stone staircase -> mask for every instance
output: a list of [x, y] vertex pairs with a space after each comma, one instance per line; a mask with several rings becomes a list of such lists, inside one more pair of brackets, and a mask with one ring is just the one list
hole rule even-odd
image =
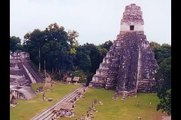
[[32, 75], [36, 80], [38, 82], [42, 82], [43, 80], [43, 79], [40, 74], [39, 72], [35, 67], [30, 61], [25, 62], [23, 63]]

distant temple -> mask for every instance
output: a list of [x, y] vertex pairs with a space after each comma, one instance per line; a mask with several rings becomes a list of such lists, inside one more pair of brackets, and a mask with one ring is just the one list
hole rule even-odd
[[154, 54], [151, 49], [145, 35], [144, 34], [144, 28], [143, 30], [144, 21], [143, 21], [141, 8], [135, 4], [131, 4], [127, 6], [126, 6], [123, 14], [123, 18], [121, 20], [120, 32], [117, 36], [117, 38], [104, 58], [98, 69], [97, 68], [96, 73], [93, 77], [92, 80], [89, 85], [89, 86], [98, 87], [109, 89], [115, 89], [118, 94], [123, 94], [132, 95], [137, 93], [138, 92], [150, 92], [154, 91], [155, 79], [155, 75], [158, 66], [156, 61], [154, 57]]
[[[34, 91], [31, 88], [31, 83], [43, 82], [43, 78], [42, 77], [38, 71], [32, 63], [29, 57], [30, 57], [28, 53], [24, 52], [13, 52], [15, 53], [10, 52], [10, 98], [11, 98], [20, 99], [30, 99], [34, 97], [35, 95]], [[11, 103], [11, 99], [10, 99], [10, 103]]]

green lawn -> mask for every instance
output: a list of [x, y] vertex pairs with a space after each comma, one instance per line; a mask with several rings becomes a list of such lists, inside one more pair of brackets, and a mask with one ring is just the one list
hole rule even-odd
[[15, 107], [10, 109], [10, 119], [13, 120], [28, 120], [30, 119], [37, 114], [42, 111], [46, 109], [51, 106], [57, 102], [67, 94], [71, 92], [75, 89], [79, 87], [79, 85], [67, 85], [60, 83], [56, 83], [58, 84], [53, 85], [52, 89], [47, 91], [45, 94], [46, 97], [53, 98], [53, 100], [52, 102], [44, 101], [42, 99], [42, 94], [40, 93], [34, 98], [31, 100], [18, 100], [18, 105]]
[[[124, 101], [122, 101], [120, 96], [116, 101], [112, 99], [114, 92], [115, 91], [101, 89], [89, 88], [86, 93], [84, 98], [82, 98], [78, 101], [76, 103], [75, 110], [74, 108], [75, 116], [71, 118], [61, 118], [61, 120], [74, 120], [81, 117], [81, 115], [86, 115], [86, 112], [93, 101], [95, 99], [99, 100], [97, 101], [102, 101], [103, 105], [97, 105], [95, 106], [98, 112], [94, 112], [94, 120], [138, 120], [137, 116], [141, 116], [143, 120], [161, 120], [161, 116], [164, 115], [160, 112], [156, 111], [156, 106], [159, 101], [156, 95], [157, 94], [147, 94], [141, 93], [136, 97], [130, 97], [128, 98]], [[67, 85], [59, 83], [55, 85], [54, 84], [53, 88], [44, 94], [48, 97], [54, 98], [52, 102], [42, 101], [42, 94], [38, 94], [34, 99], [30, 100], [18, 100], [18, 104], [15, 108], [11, 108], [10, 113], [10, 119], [13, 120], [28, 120], [40, 112], [46, 109], [54, 104], [64, 96], [80, 86], [76, 85]], [[139, 105], [136, 104], [139, 103]], [[151, 106], [150, 104], [151, 101]]]
[[[85, 98], [81, 98], [76, 104], [74, 111], [75, 111], [75, 116], [71, 118], [59, 118], [62, 120], [74, 120], [78, 118], [80, 119], [81, 115], [86, 115], [86, 110], [87, 112], [88, 108], [95, 98], [99, 101], [99, 100], [102, 101], [103, 105], [97, 105], [95, 106], [98, 112], [95, 112], [94, 115], [94, 120], [138, 120], [138, 118], [136, 117], [141, 116], [142, 118], [142, 120], [161, 120], [161, 116], [164, 115], [160, 112], [156, 111], [156, 106], [159, 101], [159, 100], [156, 95], [157, 94], [149, 94], [139, 93], [137, 97], [130, 97], [128, 98], [124, 101], [121, 100], [121, 97], [119, 97], [116, 101], [112, 99], [114, 92], [115, 91], [101, 89], [89, 88], [85, 95]], [[150, 104], [151, 101], [151, 106]], [[138, 105], [136, 104], [139, 103]]]

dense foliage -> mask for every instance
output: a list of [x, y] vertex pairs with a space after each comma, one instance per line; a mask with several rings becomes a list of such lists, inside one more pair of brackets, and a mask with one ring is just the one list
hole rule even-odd
[[156, 43], [152, 43], [154, 42], [150, 43], [150, 44], [154, 51], [155, 55], [155, 57], [157, 60], [159, 67], [156, 78], [158, 81], [158, 82], [157, 89], [158, 87], [157, 93], [158, 98], [159, 96], [160, 102], [157, 107], [157, 110], [161, 110], [165, 112], [170, 115], [171, 113], [171, 46], [167, 44], [158, 45], [160, 44]]
[[18, 37], [12, 36], [10, 38], [10, 49], [13, 53], [14, 52], [18, 50], [22, 50], [21, 41], [22, 40]]
[[51, 71], [51, 73], [56, 73], [61, 71], [62, 70], [69, 70], [73, 69], [73, 54], [72, 49], [74, 49], [74, 45], [75, 37], [78, 37], [73, 34], [77, 34], [77, 32], [70, 34], [64, 30], [64, 27], [60, 26], [59, 26], [55, 23], [50, 25], [44, 30], [42, 31], [38, 30], [40, 29], [35, 29], [33, 32], [29, 33], [27, 33], [24, 37], [25, 39], [24, 46], [27, 52], [29, 52], [32, 60], [36, 63], [35, 64], [39, 65], [39, 71], [41, 68], [45, 69], [44, 66], [45, 66], [48, 71]]

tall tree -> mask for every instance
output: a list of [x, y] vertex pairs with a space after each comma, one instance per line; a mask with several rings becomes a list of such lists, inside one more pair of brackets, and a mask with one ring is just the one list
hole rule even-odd
[[79, 46], [77, 50], [76, 58], [75, 65], [79, 67], [78, 68], [86, 72], [90, 72], [91, 66], [92, 66], [91, 61], [89, 54], [89, 50], [84, 47], [86, 46]]
[[150, 46], [154, 51], [154, 49], [158, 49], [160, 46], [161, 45], [155, 42], [150, 42]]
[[100, 45], [99, 46], [106, 49], [108, 51], [112, 45], [114, 43], [110, 40], [109, 40], [104, 43]]
[[157, 71], [156, 78], [157, 82], [158, 80], [157, 89], [157, 96], [159, 97], [160, 101], [160, 102], [157, 107], [157, 110], [161, 110], [168, 113], [170, 116], [171, 112], [171, 46], [167, 44], [164, 44], [160, 45], [157, 43], [152, 43], [152, 48], [155, 54], [155, 57], [159, 66], [158, 73]]
[[[64, 70], [70, 70], [72, 69], [74, 64], [73, 63], [71, 52], [71, 46], [70, 41], [74, 41], [70, 39], [76, 39], [77, 35], [75, 35], [72, 37], [71, 38], [65, 30], [63, 26], [60, 26], [56, 23], [52, 23], [54, 24], [50, 24], [45, 30], [41, 31], [39, 29], [35, 29], [33, 32], [29, 33], [28, 33], [23, 37], [25, 38], [24, 45], [27, 51], [29, 52], [32, 59], [35, 63], [43, 66], [44, 65], [44, 61], [46, 61], [46, 65], [47, 71], [51, 71], [53, 73], [57, 73]], [[76, 31], [73, 33], [76, 34]]]
[[99, 51], [101, 55], [102, 60], [106, 55], [106, 54], [109, 50], [113, 43], [111, 42], [113, 41], [108, 40], [110, 41], [107, 41], [104, 43], [98, 46]]
[[26, 45], [27, 45], [30, 50], [31, 48], [32, 47], [33, 47], [32, 51], [30, 51], [30, 54], [37, 56], [34, 60], [37, 62], [38, 62], [39, 69], [39, 73], [41, 69], [41, 48], [43, 44], [44, 40], [44, 36], [43, 32], [38, 29], [35, 29], [32, 33], [28, 33], [24, 36]]
[[15, 36], [11, 36], [10, 39], [10, 49], [13, 53], [14, 52], [18, 50], [21, 50], [22, 49], [21, 44], [21, 39], [20, 38]]
[[89, 70], [89, 72], [94, 73], [95, 73], [96, 69], [98, 68], [100, 63], [101, 63], [102, 59], [101, 54], [98, 48], [98, 47], [93, 44], [89, 44], [88, 43], [84, 44], [82, 47], [81, 45], [81, 49], [83, 49], [83, 50], [90, 58], [91, 66]]
[[157, 107], [157, 110], [161, 110], [160, 109], [166, 112], [170, 115], [171, 113], [171, 57], [165, 59], [160, 63], [159, 67], [160, 67], [158, 71], [158, 76], [157, 76], [162, 84], [159, 85], [158, 93], [157, 94], [160, 99], [160, 102]]
[[171, 56], [171, 46], [167, 44], [163, 44], [159, 47], [157, 47], [153, 49], [154, 53], [155, 53], [155, 57], [159, 65], [165, 58], [167, 58]]

